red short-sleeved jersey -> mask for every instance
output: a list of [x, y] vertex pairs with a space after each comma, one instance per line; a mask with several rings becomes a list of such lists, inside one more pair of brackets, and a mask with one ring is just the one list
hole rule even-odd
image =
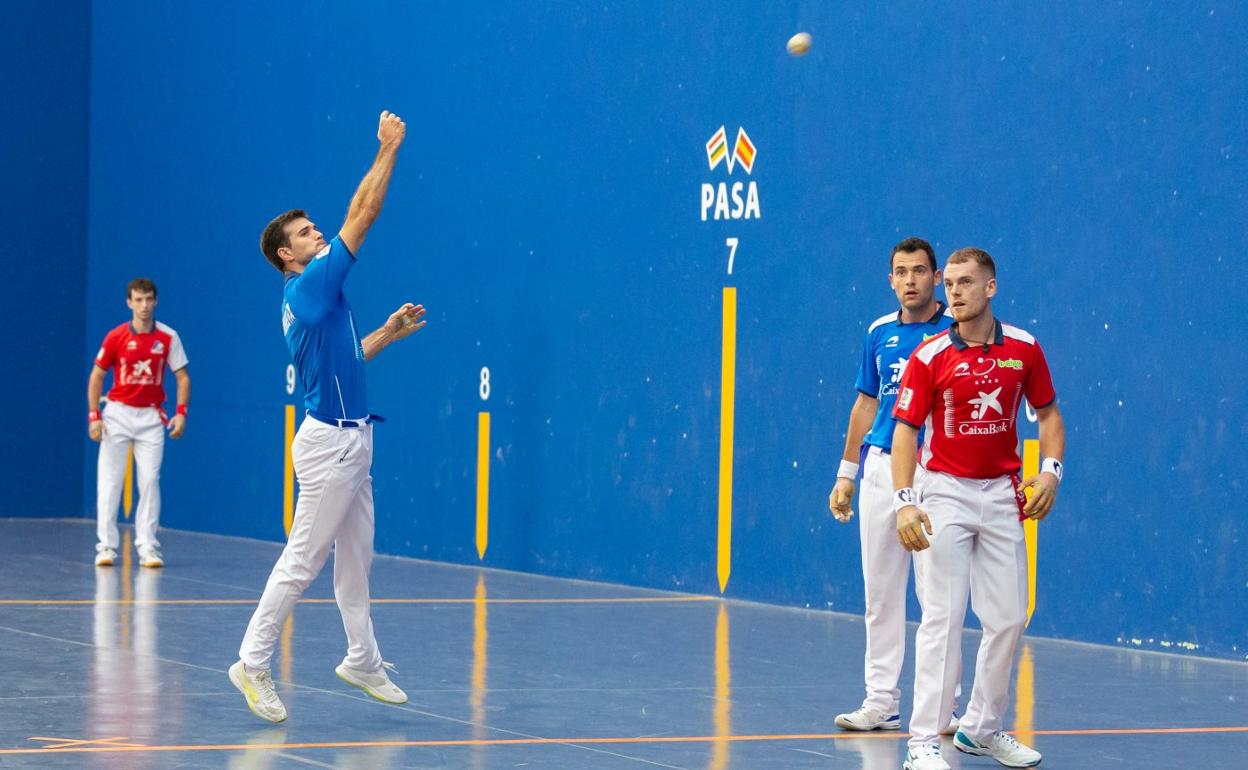
[[1050, 405], [1056, 397], [1047, 362], [1036, 339], [1024, 330], [997, 322], [991, 345], [971, 347], [957, 334], [957, 325], [916, 348], [906, 367], [893, 416], [917, 429], [926, 423], [927, 430], [922, 462], [925, 468], [967, 478], [994, 478], [1019, 472], [1021, 464], [1017, 450], [1016, 416], [1024, 396], [1036, 409]]
[[173, 372], [186, 366], [188, 361], [179, 336], [171, 327], [156, 321], [151, 332], [139, 334], [128, 321], [108, 332], [94, 362], [102, 369], [113, 369], [114, 383], [107, 400], [137, 407], [159, 406], [166, 398], [163, 385], [163, 374], [166, 363]]

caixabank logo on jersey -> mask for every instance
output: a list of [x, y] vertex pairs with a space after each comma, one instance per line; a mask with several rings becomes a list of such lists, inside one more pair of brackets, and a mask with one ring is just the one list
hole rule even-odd
[[[756, 180], [739, 180], [733, 181], [704, 182], [701, 186], [701, 220], [736, 220], [761, 218], [758, 187]], [[738, 128], [734, 144], [729, 148], [725, 126], [721, 125], [706, 144], [706, 152], [709, 169], [713, 171], [722, 164], [730, 178], [736, 168], [741, 168], [750, 176], [757, 157], [757, 149], [743, 127]]]

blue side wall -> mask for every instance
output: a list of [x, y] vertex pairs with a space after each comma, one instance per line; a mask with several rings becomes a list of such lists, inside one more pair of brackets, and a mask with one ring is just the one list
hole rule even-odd
[[0, 141], [0, 208], [4, 218], [6, 249], [0, 261], [0, 280], [7, 307], [8, 327], [3, 348], [6, 371], [0, 379], [0, 403], [4, 403], [4, 440], [0, 442], [0, 481], [8, 502], [2, 515], [77, 516], [83, 500], [83, 455], [77, 450], [86, 425], [85, 383], [90, 361], [83, 358], [85, 312], [84, 281], [87, 253], [87, 198], [90, 37], [88, 0], [15, 0], [4, 5], [4, 22], [0, 27], [0, 103], [5, 111]]
[[[1037, 634], [1150, 647], [1187, 643], [1203, 654], [1243, 658], [1248, 644], [1243, 469], [1245, 377], [1239, 368], [1248, 141], [1242, 8], [1123, 3], [850, 10], [824, 3], [604, 4], [457, 5], [232, 3], [146, 4], [142, 12], [103, 1], [92, 6], [89, 301], [79, 353], [86, 361], [106, 329], [126, 318], [120, 287], [138, 273], [158, 281], [162, 319], [184, 335], [196, 392], [189, 436], [165, 455], [166, 526], [280, 539], [286, 353], [279, 328], [279, 278], [257, 252], [259, 229], [280, 210], [300, 205], [332, 234], [373, 154], [377, 111], [398, 110], [410, 127], [386, 207], [347, 286], [359, 320], [371, 328], [407, 299], [430, 307], [429, 328], [370, 365], [371, 406], [390, 420], [378, 429], [375, 470], [379, 551], [473, 564], [477, 411], [488, 408], [493, 420], [489, 547], [485, 565], [707, 593], [715, 592], [722, 287], [739, 290], [733, 564], [728, 596], [857, 612], [862, 609], [857, 530], [830, 522], [825, 503], [853, 394], [854, 367], [864, 325], [891, 307], [885, 276], [890, 244], [911, 233], [931, 238], [942, 255], [968, 243], [988, 248], [1001, 264], [998, 315], [1035, 332], [1047, 349], [1069, 426], [1068, 475], [1058, 511], [1041, 527]], [[757, 183], [761, 219], [702, 221], [702, 184]], [[758, 149], [753, 170], [708, 168], [705, 144], [719, 126], [746, 130]], [[808, 57], [789, 58], [782, 42], [801, 28], [816, 38]], [[732, 276], [727, 275], [727, 236], [741, 239]], [[490, 368], [490, 400], [479, 398], [481, 367]]]

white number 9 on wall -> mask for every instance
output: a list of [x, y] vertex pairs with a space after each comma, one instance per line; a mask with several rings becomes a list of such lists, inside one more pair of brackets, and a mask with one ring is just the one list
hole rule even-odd
[[295, 393], [296, 373], [293, 364], [288, 364], [285, 371], [286, 387], [286, 393], [289, 395]]

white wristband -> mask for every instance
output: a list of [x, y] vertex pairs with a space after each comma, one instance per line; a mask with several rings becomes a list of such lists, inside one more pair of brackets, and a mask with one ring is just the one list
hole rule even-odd
[[841, 459], [837, 473], [837, 477], [852, 480], [856, 479], [859, 471], [860, 464]]
[[1045, 457], [1042, 462], [1041, 467], [1041, 473], [1051, 473], [1056, 476], [1059, 482], [1062, 481], [1064, 469], [1062, 464], [1059, 460]]
[[915, 505], [915, 494], [913, 488], [908, 487], [896, 490], [893, 501], [893, 509], [894, 513], [899, 512], [902, 508]]

